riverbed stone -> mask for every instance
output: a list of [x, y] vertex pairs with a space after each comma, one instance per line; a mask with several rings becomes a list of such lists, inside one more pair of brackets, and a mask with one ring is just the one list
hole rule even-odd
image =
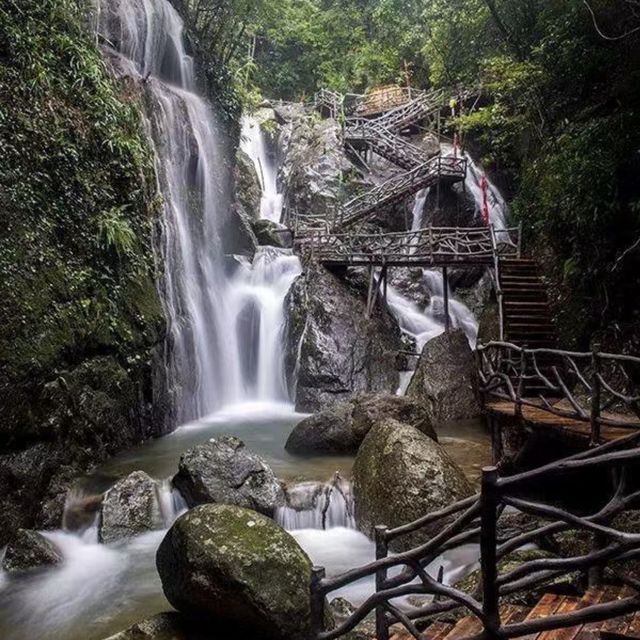
[[[353, 471], [356, 522], [359, 529], [367, 535], [372, 536], [376, 525], [386, 525], [393, 528], [413, 521], [425, 515], [449, 506], [457, 501], [470, 496], [473, 492], [470, 484], [461, 468], [456, 465], [443, 448], [431, 438], [412, 427], [390, 418], [376, 424], [366, 437], [357, 454]], [[443, 529], [444, 523], [440, 521], [396, 540], [392, 545], [394, 549], [403, 550], [422, 543]]]
[[2, 562], [2, 569], [11, 573], [25, 571], [45, 566], [57, 565], [63, 561], [63, 556], [54, 544], [41, 534], [35, 531], [23, 529], [19, 529], [16, 533], [7, 547]]
[[126, 540], [140, 534], [160, 528], [162, 524], [162, 520], [156, 483], [152, 478], [142, 471], [135, 471], [116, 483], [105, 495], [100, 512], [99, 535], [99, 540], [104, 543], [110, 543], [120, 540]]
[[440, 335], [426, 343], [418, 362], [417, 368], [408, 387], [406, 395], [419, 401], [425, 406], [433, 424], [437, 426], [452, 421], [478, 417], [482, 415], [478, 392], [478, 382], [477, 367], [474, 356], [464, 332], [458, 330]]
[[207, 615], [217, 624], [234, 629], [237, 637], [253, 637], [268, 640], [306, 640], [310, 635], [310, 606], [309, 587], [311, 575], [311, 561], [293, 538], [270, 519], [253, 511], [230, 505], [203, 505], [190, 511], [178, 519], [169, 531], [158, 549], [156, 562], [166, 597], [175, 608], [188, 615]]
[[294, 428], [287, 441], [285, 448], [292, 453], [306, 453], [351, 454], [355, 453], [374, 424], [387, 418], [392, 418], [416, 428], [435, 440], [437, 437], [424, 406], [414, 399], [390, 394], [362, 394], [347, 402], [339, 403], [302, 421]]
[[232, 436], [221, 436], [191, 449], [182, 455], [179, 464], [179, 470], [172, 483], [181, 493], [190, 508], [205, 503], [219, 503], [239, 506], [254, 510], [269, 516], [273, 515], [276, 508], [284, 502], [283, 491], [272, 470], [261, 457], [249, 451], [241, 440]]
[[341, 277], [314, 263], [307, 261], [303, 275], [294, 282], [285, 302], [287, 314], [287, 339], [286, 366], [289, 381], [295, 392], [297, 410], [310, 413], [319, 411], [364, 392], [378, 392], [395, 393], [399, 385], [399, 375], [396, 358], [403, 345], [399, 329], [396, 322], [387, 311], [378, 305], [371, 318], [366, 318], [366, 284], [349, 275]]

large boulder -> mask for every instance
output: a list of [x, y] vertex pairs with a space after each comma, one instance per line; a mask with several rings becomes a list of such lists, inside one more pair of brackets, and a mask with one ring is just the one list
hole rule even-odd
[[99, 535], [99, 540], [104, 543], [109, 543], [124, 539], [129, 539], [145, 532], [161, 528], [163, 521], [158, 496], [158, 490], [156, 482], [144, 472], [136, 471], [116, 483], [105, 495], [100, 512]]
[[[471, 495], [473, 491], [463, 472], [451, 459], [444, 449], [431, 438], [414, 428], [390, 419], [375, 424], [360, 447], [354, 465], [353, 476], [357, 526], [364, 533], [372, 537], [376, 524], [394, 527], [411, 522], [429, 513], [437, 511]], [[395, 549], [406, 549], [424, 542], [442, 529], [442, 522], [398, 539], [394, 544]]]
[[307, 640], [310, 636], [310, 595], [311, 562], [293, 538], [271, 520], [255, 512], [231, 505], [205, 505], [190, 511], [177, 520], [164, 539], [157, 552], [156, 562], [166, 597], [176, 609], [189, 615], [211, 616], [218, 628], [232, 628], [236, 637], [253, 637], [268, 640]]
[[287, 372], [291, 385], [295, 387], [296, 407], [298, 411], [315, 412], [363, 392], [381, 392], [394, 393], [400, 385], [396, 357], [402, 346], [400, 331], [394, 319], [379, 305], [370, 319], [366, 317], [366, 293], [357, 282], [340, 278], [319, 265], [308, 263], [305, 267], [305, 273], [295, 281], [286, 299], [288, 323]]
[[63, 561], [62, 555], [52, 542], [39, 533], [31, 530], [19, 529], [16, 533], [7, 547], [2, 562], [2, 569], [8, 572], [20, 572], [45, 566], [57, 565]]
[[459, 330], [442, 334], [426, 343], [418, 362], [417, 368], [407, 390], [407, 396], [416, 399], [424, 404], [434, 425], [458, 420], [473, 418], [482, 415], [478, 394], [478, 384], [477, 365], [465, 334]]
[[285, 448], [292, 453], [317, 453], [344, 454], [356, 453], [363, 440], [374, 424], [387, 418], [392, 418], [416, 428], [435, 440], [437, 436], [431, 425], [430, 419], [423, 405], [411, 398], [388, 394], [361, 394], [350, 401], [341, 403], [303, 420], [294, 428], [287, 441]]
[[181, 493], [190, 508], [205, 503], [220, 503], [241, 506], [272, 516], [276, 508], [284, 502], [283, 491], [272, 470], [261, 457], [247, 450], [240, 439], [230, 436], [223, 436], [197, 446], [183, 454], [180, 460], [178, 473], [173, 480], [174, 485]]

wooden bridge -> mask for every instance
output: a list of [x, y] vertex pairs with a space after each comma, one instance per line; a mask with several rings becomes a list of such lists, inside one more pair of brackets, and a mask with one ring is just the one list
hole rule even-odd
[[[524, 473], [502, 478], [495, 467], [483, 468], [481, 493], [393, 530], [382, 525], [375, 528], [376, 562], [329, 578], [320, 566], [313, 569], [311, 587], [313, 639], [334, 640], [350, 632], [371, 613], [375, 612], [377, 639], [454, 640], [469, 638], [476, 640], [504, 640], [521, 637], [531, 640], [592, 640], [596, 636], [639, 637], [640, 583], [628, 570], [630, 561], [640, 559], [640, 532], [621, 528], [625, 512], [636, 509], [640, 493], [629, 480], [640, 463], [640, 432]], [[609, 478], [607, 496], [588, 512], [559, 507], [554, 496], [549, 500], [540, 499], [540, 487], [555, 485], [587, 486], [595, 471]], [[476, 581], [470, 581], [466, 589], [443, 582], [443, 571], [427, 571], [446, 552], [470, 543], [479, 546], [479, 573]], [[369, 577], [375, 577], [375, 591], [350, 615], [331, 628], [325, 627], [324, 607], [333, 592]], [[560, 557], [540, 557], [515, 561], [518, 552], [536, 545], [545, 550], [557, 546], [556, 536], [579, 535], [584, 544]], [[408, 535], [423, 532], [425, 543], [393, 555], [388, 548]], [[531, 526], [515, 534], [505, 521], [511, 509], [530, 517]], [[513, 599], [533, 602], [529, 607], [514, 607]], [[457, 623], [443, 621], [442, 614], [452, 614]]]

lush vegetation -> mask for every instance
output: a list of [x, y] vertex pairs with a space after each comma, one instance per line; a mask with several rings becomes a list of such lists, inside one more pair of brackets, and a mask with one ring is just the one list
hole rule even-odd
[[605, 326], [617, 344], [638, 333], [637, 274], [640, 263], [640, 155], [640, 6], [636, 0], [259, 0], [184, 0], [212, 59], [228, 63], [234, 71], [236, 84], [250, 103], [262, 95], [287, 99], [309, 98], [319, 86], [358, 92], [379, 84], [411, 82], [416, 87], [468, 88], [475, 96], [465, 105], [466, 113], [450, 126], [457, 128], [514, 201], [514, 215], [524, 222], [530, 250], [544, 258], [553, 281], [565, 341], [584, 345], [593, 332]]
[[[123, 430], [104, 439], [110, 445], [127, 438], [126, 425], [143, 396], [140, 386], [149, 376], [151, 348], [161, 339], [162, 315], [155, 285], [156, 276], [151, 241], [157, 206], [152, 160], [142, 129], [138, 99], [132, 87], [117, 86], [107, 71], [78, 5], [71, 0], [5, 0], [0, 7], [0, 209], [3, 218], [0, 233], [0, 403], [3, 407], [3, 440], [6, 446], [19, 448], [44, 436], [51, 441], [72, 428], [76, 433], [67, 440], [71, 451], [74, 440], [94, 444], [101, 440], [101, 431]], [[84, 419], [90, 428], [83, 434]]]

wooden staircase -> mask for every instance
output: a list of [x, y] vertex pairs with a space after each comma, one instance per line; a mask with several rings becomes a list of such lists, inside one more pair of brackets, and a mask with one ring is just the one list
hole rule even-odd
[[533, 259], [513, 258], [500, 258], [499, 279], [502, 294], [504, 338], [507, 342], [533, 349], [555, 349], [558, 344], [558, 335], [552, 319], [546, 285], [540, 275], [537, 262]]
[[[501, 609], [501, 622], [503, 626], [575, 611], [594, 604], [610, 602], [630, 596], [632, 592], [627, 587], [605, 587], [588, 591], [581, 597], [566, 596], [548, 593], [543, 596], [533, 608], [505, 604]], [[525, 640], [595, 640], [599, 638], [633, 638], [640, 639], [640, 611], [604, 621], [581, 624], [571, 627], [541, 632], [525, 636]], [[422, 632], [423, 640], [461, 640], [477, 636], [483, 631], [481, 622], [476, 616], [469, 615], [454, 623], [438, 621], [432, 623]], [[394, 633], [392, 628], [391, 640], [410, 640], [414, 637], [404, 629]]]

